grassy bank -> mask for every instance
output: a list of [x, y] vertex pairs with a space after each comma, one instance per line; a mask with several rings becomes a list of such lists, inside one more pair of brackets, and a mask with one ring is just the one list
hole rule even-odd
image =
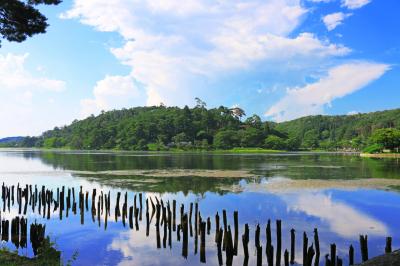
[[51, 254], [48, 256], [40, 256], [36, 258], [30, 258], [23, 256], [21, 256], [14, 252], [10, 251], [6, 249], [1, 249], [0, 252], [0, 265], [7, 266], [18, 266], [22, 265], [27, 266], [39, 266], [43, 265], [52, 266], [57, 266], [61, 265], [60, 256], [58, 252]]
[[325, 154], [323, 153], [335, 154], [359, 154], [359, 152], [353, 151], [335, 151], [318, 149], [306, 150], [307, 149], [293, 151], [283, 150], [278, 150], [259, 148], [245, 148], [237, 147], [230, 149], [213, 149], [209, 150], [201, 149], [182, 149], [174, 148], [158, 150], [156, 149], [151, 149], [144, 151], [128, 150], [112, 149], [90, 150], [77, 150], [69, 148], [22, 148], [12, 147], [4, 148], [0, 147], [0, 151], [27, 151], [50, 152], [67, 152], [90, 153], [168, 153], [175, 154], [183, 153], [216, 154], [264, 154], [293, 153], [318, 153]]
[[400, 153], [369, 153], [361, 153], [360, 155], [361, 157], [374, 158], [400, 158]]
[[89, 152], [87, 153], [94, 152], [104, 152], [127, 153], [235, 153], [239, 154], [248, 153], [278, 153], [289, 152], [285, 150], [277, 150], [258, 148], [234, 148], [225, 150], [221, 149], [210, 150], [192, 149], [183, 149], [173, 148], [164, 150], [150, 149], [146, 151], [122, 150], [115, 149], [99, 150], [77, 150], [66, 148], [56, 148], [52, 149], [44, 148], [21, 148], [1, 147], [0, 150], [8, 151], [19, 150], [25, 150], [29, 151], [30, 150], [37, 151], [50, 152], [54, 151], [65, 152]]

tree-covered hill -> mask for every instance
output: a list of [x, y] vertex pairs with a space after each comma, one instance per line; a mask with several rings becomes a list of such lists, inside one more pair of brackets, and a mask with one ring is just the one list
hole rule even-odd
[[207, 109], [205, 103], [198, 99], [195, 108], [183, 107], [185, 108], [159, 106], [142, 107], [104, 112], [97, 116], [92, 116], [63, 127], [47, 131], [38, 137], [27, 137], [21, 142], [21, 146], [32, 147], [84, 149], [155, 150], [166, 150], [175, 148], [184, 149], [229, 149], [235, 147], [257, 147], [271, 149], [295, 150], [302, 149], [315, 149], [319, 148], [328, 150], [349, 149], [361, 149], [370, 144], [370, 136], [376, 129], [385, 128], [400, 128], [400, 109], [363, 114], [335, 116], [309, 116], [286, 122], [278, 123], [263, 121], [256, 115], [246, 117], [245, 112], [239, 108], [229, 108], [221, 106], [217, 108]]
[[353, 148], [358, 149], [368, 145], [369, 139], [374, 131], [383, 128], [395, 128], [400, 129], [400, 109], [382, 111], [376, 112], [350, 115], [328, 116], [321, 115], [304, 117], [290, 121], [277, 124], [275, 129], [282, 132], [286, 132], [288, 136], [301, 139], [304, 147], [328, 149], [343, 148]]

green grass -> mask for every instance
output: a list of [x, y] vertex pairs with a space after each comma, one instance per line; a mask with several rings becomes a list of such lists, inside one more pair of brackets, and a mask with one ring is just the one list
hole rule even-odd
[[16, 252], [13, 252], [6, 249], [1, 249], [0, 252], [0, 265], [9, 266], [22, 266], [20, 265], [29, 266], [39, 266], [43, 265], [52, 266], [59, 266], [61, 263], [57, 253], [56, 255], [52, 254], [49, 256], [44, 256], [36, 258], [30, 258], [23, 256], [18, 255]]

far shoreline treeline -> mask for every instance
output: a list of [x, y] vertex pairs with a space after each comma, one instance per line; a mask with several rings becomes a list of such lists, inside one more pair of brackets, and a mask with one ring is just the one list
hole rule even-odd
[[103, 112], [97, 116], [93, 115], [83, 120], [75, 120], [69, 125], [44, 132], [41, 136], [20, 138], [15, 141], [0, 142], [0, 147], [59, 148], [85, 150], [122, 150], [145, 151], [218, 150], [247, 149], [262, 150], [260, 149], [293, 151], [304, 150], [351, 151], [363, 151], [368, 153], [391, 152], [398, 152], [400, 145], [400, 109], [361, 114], [332, 116], [321, 115], [304, 117], [290, 121], [279, 123], [264, 121], [257, 115], [246, 116], [245, 111], [240, 108], [229, 108], [222, 106], [215, 108], [207, 109], [204, 102], [196, 98], [197, 105], [192, 108], [185, 106], [184, 108], [159, 106], [141, 107]]

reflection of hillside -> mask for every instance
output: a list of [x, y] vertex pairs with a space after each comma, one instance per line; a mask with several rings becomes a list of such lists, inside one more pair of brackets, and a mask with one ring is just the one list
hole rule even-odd
[[195, 194], [204, 194], [207, 192], [213, 192], [222, 195], [230, 191], [227, 189], [223, 189], [238, 184], [240, 179], [224, 178], [193, 177], [154, 177], [132, 176], [121, 176], [99, 175], [84, 175], [80, 174], [79, 177], [85, 177], [98, 183], [115, 188], [122, 188], [136, 191], [140, 191], [160, 193], [177, 193], [182, 192], [185, 196], [191, 192]]
[[142, 169], [188, 168], [189, 169], [240, 169], [255, 166], [254, 163], [249, 164], [245, 159], [239, 156], [210, 155], [204, 154], [172, 154], [162, 153], [158, 154], [146, 153], [135, 154], [123, 153], [81, 153], [55, 152], [43, 152], [35, 153], [25, 152], [24, 157], [31, 157], [40, 158], [43, 163], [52, 165], [55, 168], [67, 170], [92, 171], [119, 170]]
[[364, 158], [356, 156], [333, 154], [308, 154], [304, 153], [276, 154], [229, 155], [200, 153], [196, 154], [185, 153], [181, 154], [155, 153], [94, 153], [50, 152], [36, 152], [24, 151], [22, 155], [26, 158], [38, 158], [44, 163], [58, 169], [78, 171], [102, 171], [146, 169], [200, 169], [249, 170], [255, 173], [270, 177], [280, 176], [298, 179], [339, 179], [362, 178], [400, 178], [400, 161], [395, 159], [386, 159]]

